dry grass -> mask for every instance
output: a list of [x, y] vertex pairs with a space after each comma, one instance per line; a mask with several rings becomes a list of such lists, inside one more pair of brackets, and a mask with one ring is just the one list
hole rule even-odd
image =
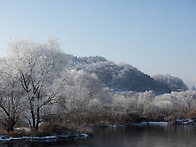
[[87, 125], [87, 126], [90, 125], [105, 124], [105, 125], [109, 124], [107, 125], [121, 124], [125, 123], [125, 120], [126, 114], [122, 113], [76, 113], [78, 114], [74, 113], [70, 113], [72, 114], [65, 115], [67, 116], [65, 117], [68, 123], [73, 122], [80, 125], [80, 127], [82, 123], [82, 126]]
[[194, 111], [190, 111], [187, 115], [187, 118], [196, 118], [196, 110], [192, 110]]
[[6, 135], [12, 137], [17, 137], [28, 136], [37, 137], [48, 136], [57, 135], [74, 134], [78, 134], [85, 133], [91, 135], [93, 135], [93, 131], [92, 127], [78, 125], [73, 123], [68, 124], [62, 123], [45, 123], [40, 126], [39, 131], [33, 131], [29, 128], [17, 128], [12, 132], [7, 132], [3, 129], [0, 130], [0, 134]]
[[83, 125], [79, 125], [74, 123], [68, 123], [62, 122], [60, 123], [44, 123], [44, 124], [40, 126], [39, 133], [43, 136], [49, 135], [64, 134], [74, 134], [78, 133], [78, 134], [82, 133], [93, 134], [93, 129], [91, 127]]

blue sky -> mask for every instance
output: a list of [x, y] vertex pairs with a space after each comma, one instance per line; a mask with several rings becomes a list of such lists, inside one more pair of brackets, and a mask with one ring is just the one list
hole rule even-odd
[[145, 73], [150, 75], [161, 74], [169, 74], [182, 78], [187, 84], [196, 86], [196, 0], [14, 0], [0, 0], [0, 56], [4, 56], [10, 39], [12, 40], [26, 38], [41, 42], [51, 36], [57, 37], [63, 51], [76, 56], [102, 56], [117, 63], [122, 62], [130, 64]]

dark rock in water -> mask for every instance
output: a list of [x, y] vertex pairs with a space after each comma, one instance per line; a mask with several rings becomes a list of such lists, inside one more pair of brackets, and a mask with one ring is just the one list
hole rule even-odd
[[2, 139], [8, 139], [9, 137], [5, 135], [0, 138]]
[[134, 123], [147, 122], [148, 120], [148, 119], [144, 117], [140, 117], [139, 115], [130, 113], [129, 115], [128, 113], [128, 115], [125, 119], [126, 122], [130, 123]]
[[104, 128], [110, 126], [108, 125], [103, 123], [99, 123], [101, 124], [94, 125], [98, 127], [103, 127]]

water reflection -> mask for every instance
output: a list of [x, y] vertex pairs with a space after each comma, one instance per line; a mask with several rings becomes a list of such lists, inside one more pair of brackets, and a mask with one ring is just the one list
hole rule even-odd
[[25, 142], [5, 143], [1, 143], [0, 146], [3, 147], [64, 147], [62, 146], [71, 147], [133, 147], [180, 147], [195, 147], [196, 143], [196, 126], [150, 126], [148, 127], [137, 127], [115, 128], [95, 128], [95, 135], [86, 139], [71, 140], [67, 140], [50, 143], [34, 142], [35, 143], [29, 142]]

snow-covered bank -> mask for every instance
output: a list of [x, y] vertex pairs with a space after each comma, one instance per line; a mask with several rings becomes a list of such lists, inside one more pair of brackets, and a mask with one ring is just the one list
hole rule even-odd
[[168, 124], [168, 122], [142, 122], [140, 123], [136, 123], [128, 124], [128, 126], [167, 126]]
[[37, 137], [26, 136], [20, 137], [10, 137], [2, 135], [0, 135], [0, 142], [4, 142], [19, 141], [31, 141], [46, 142], [50, 142], [66, 139], [74, 139], [87, 138], [88, 136], [89, 135], [84, 133], [82, 134], [76, 134], [60, 135], [51, 136]]
[[121, 124], [114, 125], [110, 125], [104, 124], [94, 126], [96, 127], [107, 127], [112, 128], [121, 127], [136, 126], [167, 126], [168, 124], [168, 122], [150, 122], [144, 121], [146, 122], [135, 123]]
[[196, 118], [192, 119], [194, 118], [188, 118], [186, 119], [177, 119], [175, 120], [175, 124], [180, 125], [196, 125]]
[[167, 126], [168, 124], [168, 122], [149, 122], [149, 125], [152, 126]]
[[165, 122], [147, 122], [135, 123], [129, 125], [133, 126], [166, 126], [170, 124], [175, 125], [196, 125], [196, 119], [190, 118], [186, 118], [188, 119], [176, 119], [173, 123]]
[[153, 126], [160, 126], [162, 127], [170, 125], [196, 125], [196, 118], [187, 118], [185, 119], [177, 119], [172, 122], [158, 122], [146, 121], [138, 123], [133, 123], [123, 124], [111, 125], [103, 124], [97, 125], [94, 127], [106, 127], [110, 128], [123, 127], [135, 126], [138, 127]]

